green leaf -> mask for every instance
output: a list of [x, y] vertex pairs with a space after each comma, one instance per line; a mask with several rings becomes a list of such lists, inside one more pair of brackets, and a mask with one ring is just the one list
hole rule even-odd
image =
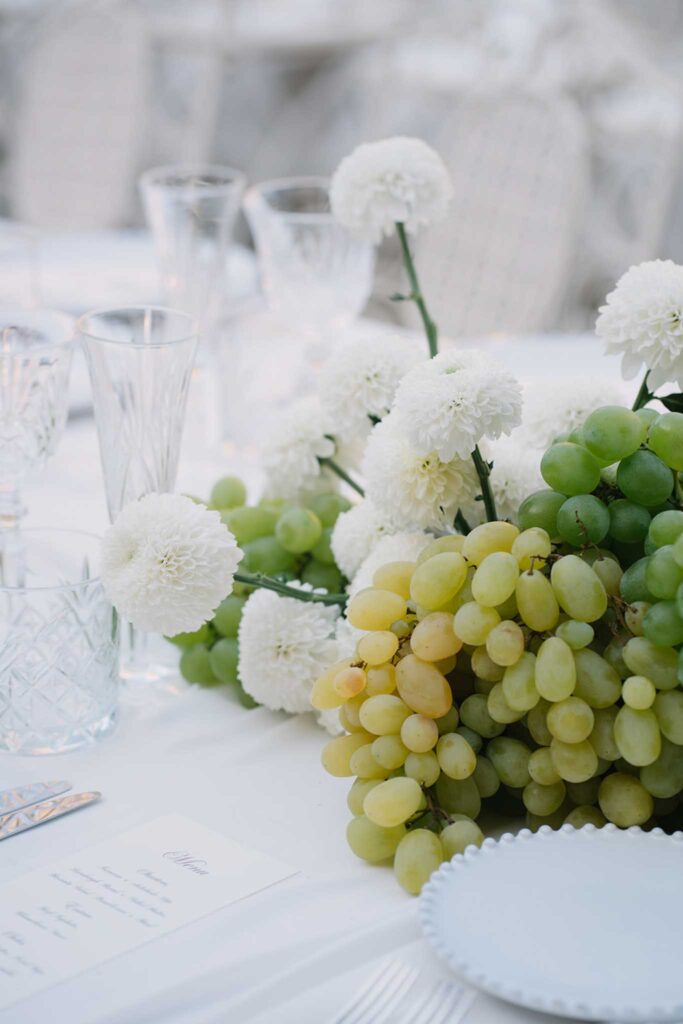
[[670, 411], [683, 413], [683, 393], [672, 393], [672, 394], [665, 396], [659, 398], [663, 405]]

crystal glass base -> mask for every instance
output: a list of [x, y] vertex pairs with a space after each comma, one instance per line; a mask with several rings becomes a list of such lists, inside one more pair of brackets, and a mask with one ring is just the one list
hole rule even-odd
[[39, 728], [34, 732], [22, 728], [4, 731], [0, 735], [0, 749], [10, 753], [29, 756], [41, 756], [67, 753], [87, 745], [92, 744], [112, 731], [117, 721], [117, 711], [112, 711], [95, 722], [69, 727], [67, 723], [61, 728]]

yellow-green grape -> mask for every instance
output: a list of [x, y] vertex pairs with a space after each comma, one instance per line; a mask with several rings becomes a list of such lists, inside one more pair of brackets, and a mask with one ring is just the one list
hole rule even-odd
[[599, 792], [599, 807], [607, 820], [622, 828], [644, 824], [652, 815], [654, 806], [652, 797], [639, 780], [631, 775], [623, 773], [613, 773], [603, 779]]
[[561, 779], [567, 782], [582, 783], [593, 777], [598, 767], [598, 757], [588, 739], [571, 745], [553, 737], [550, 746], [552, 762]]
[[416, 780], [420, 785], [428, 787], [434, 785], [442, 772], [435, 754], [431, 751], [422, 753], [409, 753], [404, 764], [404, 772], [406, 776]]
[[607, 594], [611, 596], [620, 596], [620, 583], [623, 575], [623, 571], [618, 563], [612, 558], [601, 557], [596, 559], [592, 564], [593, 570], [602, 583]]
[[378, 736], [372, 743], [372, 756], [379, 765], [387, 770], [392, 771], [402, 767], [408, 754], [408, 750], [401, 740], [399, 736], [393, 735]]
[[387, 664], [370, 668], [366, 672], [367, 679], [365, 693], [370, 697], [385, 694], [390, 694], [394, 692], [396, 688], [396, 672], [393, 664]]
[[531, 752], [528, 746], [522, 742], [510, 737], [501, 736], [491, 741], [487, 747], [487, 755], [503, 784], [515, 788], [523, 788], [529, 783], [530, 777], [528, 765]]
[[442, 735], [437, 743], [436, 756], [442, 771], [452, 779], [461, 780], [469, 777], [474, 771], [476, 764], [476, 754], [468, 742], [460, 735], [456, 733]]
[[345, 700], [355, 697], [365, 689], [367, 681], [367, 677], [365, 671], [358, 667], [346, 667], [337, 673], [332, 681], [333, 689]]
[[493, 608], [503, 603], [514, 593], [519, 575], [519, 566], [516, 558], [510, 552], [496, 551], [484, 558], [476, 571], [472, 581], [472, 595], [475, 601], [484, 606]]
[[452, 706], [446, 714], [436, 719], [436, 722], [438, 729], [440, 735], [455, 731], [459, 723], [459, 713], [456, 707]]
[[413, 711], [435, 719], [444, 716], [452, 705], [452, 693], [447, 680], [435, 666], [410, 654], [401, 660], [396, 667], [396, 680], [398, 693], [408, 707]]
[[394, 856], [398, 846], [407, 833], [404, 825], [398, 825], [391, 828], [384, 828], [379, 826], [365, 816], [361, 815], [352, 819], [348, 824], [346, 834], [348, 844], [354, 854], [360, 858], [371, 863], [379, 863]]
[[432, 612], [424, 617], [415, 628], [411, 637], [411, 649], [416, 656], [424, 661], [433, 662], [448, 658], [456, 654], [462, 648], [462, 642], [455, 634], [453, 630], [453, 615], [446, 612]]
[[321, 757], [323, 767], [330, 774], [337, 777], [347, 777], [354, 774], [350, 766], [351, 757], [359, 748], [372, 742], [374, 737], [365, 732], [336, 737], [329, 741], [323, 749]]
[[647, 613], [652, 605], [646, 601], [634, 601], [629, 604], [626, 609], [624, 615], [624, 619], [627, 627], [634, 636], [643, 636], [643, 621]]
[[492, 681], [488, 681], [475, 676], [474, 681], [474, 692], [488, 697], [488, 695], [497, 683]]
[[445, 676], [454, 670], [457, 659], [455, 654], [453, 656], [431, 663]]
[[467, 570], [464, 582], [454, 597], [443, 606], [441, 610], [449, 611], [453, 614], [461, 607], [472, 600], [471, 585], [476, 569], [471, 565]]
[[660, 757], [650, 765], [641, 768], [639, 775], [642, 783], [652, 796], [661, 799], [678, 797], [683, 787], [683, 748], [663, 737]]
[[[625, 704], [636, 710], [645, 710], [649, 708], [654, 704], [657, 693], [653, 682], [645, 676], [630, 676], [624, 682], [622, 686], [622, 698]], [[683, 700], [683, 693], [681, 697]]]
[[401, 824], [408, 820], [419, 808], [423, 798], [421, 787], [414, 779], [405, 777], [398, 777], [387, 780], [371, 790], [366, 794], [363, 804], [364, 814], [378, 825], [388, 828]]
[[549, 701], [562, 701], [573, 693], [576, 682], [576, 666], [572, 650], [566, 641], [555, 635], [543, 641], [539, 648], [535, 664], [535, 685], [538, 692], [543, 698]]
[[628, 635], [624, 634], [614, 636], [601, 653], [607, 663], [612, 666], [623, 681], [632, 674], [629, 670], [623, 658], [623, 653], [625, 645], [628, 641]]
[[678, 689], [658, 694], [654, 702], [654, 709], [661, 731], [665, 737], [673, 743], [679, 745], [683, 745], [683, 692]]
[[356, 697], [349, 700], [339, 709], [339, 720], [342, 727], [348, 732], [357, 732], [364, 731], [359, 718], [360, 708], [365, 699], [365, 694], [361, 694]]
[[347, 608], [347, 619], [352, 626], [359, 629], [373, 631], [388, 630], [393, 622], [405, 617], [407, 608], [405, 599], [391, 591], [368, 588], [358, 592], [351, 600]]
[[491, 660], [498, 666], [512, 666], [520, 659], [524, 651], [524, 635], [520, 627], [515, 621], [503, 620], [491, 630], [486, 639], [486, 651]]
[[511, 553], [517, 560], [520, 570], [527, 570], [532, 567], [539, 569], [543, 568], [545, 560], [552, 550], [551, 540], [547, 532], [539, 527], [531, 527], [521, 532], [514, 540], [511, 549]]
[[465, 537], [462, 550], [463, 554], [472, 565], [479, 566], [488, 555], [494, 552], [510, 552], [513, 544], [520, 532], [518, 528], [512, 524], [502, 521], [495, 521], [482, 524], [474, 529]]
[[567, 783], [567, 793], [571, 801], [576, 805], [593, 805], [597, 803], [599, 790], [601, 779], [598, 775], [582, 783]]
[[493, 608], [484, 607], [473, 601], [465, 604], [455, 613], [453, 628], [456, 635], [466, 644], [477, 646], [484, 644], [490, 632], [500, 621], [500, 617], [497, 611]]
[[460, 725], [456, 731], [458, 735], [466, 740], [475, 753], [479, 753], [483, 746], [483, 738], [465, 725]]
[[518, 611], [515, 593], [513, 593], [507, 600], [496, 607], [496, 610], [502, 620], [511, 620], [517, 617]]
[[[471, 667], [476, 676], [485, 681], [492, 683], [501, 681], [504, 675], [505, 667], [494, 662], [489, 655], [486, 646], [479, 646], [473, 652], [471, 656]], [[493, 632], [499, 627], [497, 625], [492, 632]]]
[[545, 747], [549, 746], [553, 738], [547, 727], [547, 714], [551, 704], [542, 698], [538, 704], [527, 713], [526, 720], [526, 725], [532, 737], [536, 743]]
[[621, 695], [621, 680], [617, 671], [603, 658], [595, 652], [589, 649], [584, 649], [574, 652], [577, 678], [574, 694], [582, 699], [592, 708], [605, 708], [615, 703]]
[[376, 570], [373, 576], [373, 587], [396, 593], [406, 600], [410, 597], [410, 581], [416, 566], [416, 562], [406, 561], [395, 561], [384, 565]]
[[614, 736], [614, 723], [619, 710], [614, 706], [601, 709], [594, 709], [594, 725], [589, 739], [598, 757], [606, 761], [616, 761], [621, 755]]
[[466, 698], [460, 706], [460, 713], [463, 724], [480, 736], [490, 740], [504, 732], [504, 725], [493, 719], [488, 710], [488, 698], [482, 694], [475, 693]]
[[372, 743], [366, 743], [353, 752], [350, 758], [349, 765], [351, 774], [363, 779], [376, 779], [381, 780], [386, 779], [392, 769], [387, 769], [380, 765], [374, 756]]
[[436, 794], [439, 805], [450, 814], [463, 814], [473, 819], [477, 818], [481, 809], [481, 798], [473, 776], [463, 780], [455, 780], [442, 773], [436, 783]]
[[594, 639], [594, 629], [589, 623], [579, 622], [572, 619], [568, 619], [558, 624], [555, 630], [555, 636], [563, 641], [573, 650], [579, 650], [588, 646]]
[[460, 534], [450, 534], [436, 539], [427, 544], [420, 553], [417, 559], [418, 566], [435, 555], [445, 552], [462, 552], [465, 537]]
[[353, 783], [347, 796], [347, 805], [352, 814], [356, 816], [363, 814], [363, 802], [366, 794], [373, 788], [379, 784], [380, 779], [356, 779]]
[[506, 669], [501, 685], [506, 702], [512, 710], [526, 712], [536, 705], [540, 698], [535, 681], [535, 670], [536, 656], [529, 652], [524, 652], [516, 664], [510, 666]]
[[532, 780], [525, 786], [522, 796], [524, 805], [529, 812], [540, 817], [546, 817], [554, 813], [563, 804], [566, 794], [566, 788], [564, 783], [560, 780], [554, 783], [545, 785]]
[[361, 707], [359, 713], [360, 722], [369, 733], [376, 735], [398, 735], [404, 720], [411, 714], [411, 710], [400, 697], [393, 694], [381, 694], [367, 698]]
[[470, 819], [462, 819], [448, 825], [440, 832], [440, 838], [444, 854], [447, 859], [462, 853], [470, 846], [480, 847], [485, 839], [484, 834], [476, 823]]
[[467, 563], [459, 552], [447, 551], [436, 555], [418, 565], [413, 573], [410, 584], [410, 596], [414, 603], [429, 611], [438, 610], [457, 594], [464, 582], [467, 572]]
[[345, 700], [334, 687], [334, 680], [340, 671], [350, 666], [350, 659], [336, 663], [331, 666], [317, 679], [312, 688], [310, 700], [313, 707], [319, 710], [329, 710], [341, 706]]
[[602, 617], [607, 609], [607, 594], [601, 581], [591, 566], [576, 555], [566, 555], [554, 563], [551, 572], [551, 584], [560, 606], [570, 617], [578, 621], [592, 622]]
[[500, 786], [500, 781], [493, 765], [489, 759], [480, 754], [477, 757], [477, 763], [472, 777], [477, 787], [479, 794], [482, 799], [486, 799], [493, 796], [498, 790]]
[[394, 872], [397, 880], [403, 889], [412, 895], [417, 895], [434, 871], [438, 869], [444, 858], [440, 840], [434, 833], [426, 829], [413, 829], [401, 840], [396, 851], [394, 861]]
[[540, 747], [531, 753], [529, 760], [528, 768], [531, 780], [543, 786], [550, 786], [560, 781], [560, 777], [554, 766], [549, 748], [545, 747]]
[[397, 636], [391, 631], [379, 631], [366, 634], [360, 639], [357, 646], [358, 657], [370, 666], [378, 666], [390, 661], [398, 649], [399, 641]]
[[564, 823], [579, 829], [589, 824], [599, 828], [603, 827], [606, 823], [606, 819], [598, 807], [583, 805], [574, 808], [566, 817]]
[[520, 617], [527, 626], [537, 632], [543, 632], [554, 629], [559, 620], [559, 607], [558, 602], [550, 582], [540, 571], [534, 569], [523, 572], [519, 577], [516, 587], [516, 598]]
[[678, 654], [674, 648], [657, 646], [644, 637], [637, 636], [630, 639], [623, 649], [623, 657], [626, 664], [633, 674], [644, 675], [652, 680], [659, 691], [674, 689], [678, 684], [677, 670]]
[[511, 708], [506, 699], [501, 682], [494, 685], [487, 698], [487, 711], [492, 720], [500, 724], [510, 724], [519, 720], [524, 717], [524, 710], [516, 710]]
[[416, 753], [423, 753], [433, 749], [439, 739], [439, 729], [435, 719], [419, 714], [414, 714], [406, 718], [401, 727], [401, 739], [407, 750]]
[[547, 713], [547, 722], [548, 728], [552, 735], [563, 742], [569, 744], [579, 743], [589, 738], [594, 725], [594, 713], [587, 703], [579, 698], [572, 696], [553, 704]]

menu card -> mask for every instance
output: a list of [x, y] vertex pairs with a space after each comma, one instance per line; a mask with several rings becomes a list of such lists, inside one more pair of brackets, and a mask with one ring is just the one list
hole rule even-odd
[[167, 815], [22, 876], [0, 889], [0, 1009], [174, 930], [297, 873], [291, 868], [264, 854], [245, 847], [181, 815]]

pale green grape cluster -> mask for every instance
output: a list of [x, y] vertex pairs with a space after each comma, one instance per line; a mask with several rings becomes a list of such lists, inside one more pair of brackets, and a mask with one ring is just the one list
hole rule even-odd
[[[238, 477], [226, 477], [216, 481], [207, 506], [218, 510], [244, 553], [239, 569], [246, 572], [264, 574], [283, 581], [298, 580], [334, 593], [342, 592], [346, 582], [336, 565], [330, 546], [332, 528], [341, 512], [350, 508], [349, 502], [338, 494], [320, 494], [310, 498], [306, 506], [289, 504], [279, 501], [261, 501], [258, 505], [248, 506], [246, 487]], [[182, 648], [180, 671], [187, 681], [206, 686], [226, 684], [234, 687], [241, 703], [249, 709], [257, 704], [241, 687], [238, 672], [239, 649], [238, 632], [242, 611], [252, 588], [236, 582], [232, 592], [217, 609], [213, 619], [194, 633], [179, 635], [168, 639]]]

